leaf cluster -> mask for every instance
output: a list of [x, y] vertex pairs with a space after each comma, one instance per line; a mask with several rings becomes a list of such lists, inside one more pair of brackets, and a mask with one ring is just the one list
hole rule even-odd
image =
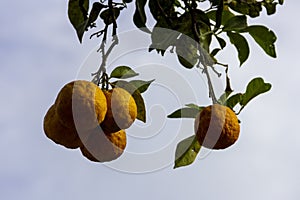
[[[235, 47], [238, 53], [238, 58], [240, 62], [240, 66], [248, 59], [250, 50], [247, 40], [243, 34], [249, 34], [254, 40], [264, 51], [268, 55], [275, 58], [276, 54], [275, 46], [276, 36], [273, 31], [262, 25], [248, 25], [247, 21], [249, 17], [251, 18], [259, 16], [263, 7], [266, 8], [267, 14], [270, 15], [275, 14], [277, 5], [283, 4], [283, 1], [267, 0], [260, 1], [250, 0], [209, 0], [211, 6], [207, 9], [203, 10], [200, 5], [207, 0], [189, 1], [185, 0], [181, 1], [173, 0], [166, 1], [162, 0], [136, 0], [136, 8], [133, 19], [136, 26], [146, 32], [151, 34], [152, 43], [149, 48], [149, 51], [155, 50], [163, 56], [168, 47], [177, 54], [178, 60], [182, 66], [190, 69], [200, 63], [207, 66], [211, 66], [217, 63], [217, 59], [215, 57], [219, 51], [223, 50], [226, 45], [226, 36]], [[146, 26], [147, 17], [146, 19], [145, 9], [147, 2], [152, 15], [152, 17], [157, 21], [151, 33]], [[211, 48], [213, 39], [217, 41], [219, 46]]]
[[125, 0], [121, 3], [116, 3], [110, 0], [106, 6], [103, 1], [93, 3], [90, 10], [90, 0], [69, 0], [68, 7], [68, 17], [76, 32], [81, 44], [83, 37], [84, 33], [90, 29], [97, 27], [96, 22], [99, 18], [106, 27], [104, 30], [101, 30], [94, 35], [101, 36], [107, 30], [107, 26], [114, 24], [120, 14], [120, 11], [126, 8], [126, 4], [132, 2], [128, 0]]

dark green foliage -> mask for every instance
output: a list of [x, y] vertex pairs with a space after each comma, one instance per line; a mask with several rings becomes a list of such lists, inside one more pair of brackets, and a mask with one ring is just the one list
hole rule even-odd
[[100, 17], [106, 25], [108, 25], [112, 24], [114, 20], [115, 20], [119, 17], [120, 13], [120, 8], [113, 8], [112, 13], [110, 9], [107, 9], [102, 12], [101, 11]]

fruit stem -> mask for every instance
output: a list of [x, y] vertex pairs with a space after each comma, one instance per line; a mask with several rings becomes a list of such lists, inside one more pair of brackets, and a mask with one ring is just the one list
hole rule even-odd
[[113, 38], [113, 42], [108, 49], [106, 53], [105, 50], [105, 44], [104, 46], [105, 41], [103, 41], [103, 43], [101, 45], [102, 61], [100, 66], [97, 72], [91, 74], [95, 77], [92, 79], [92, 83], [93, 82], [99, 86], [101, 82], [103, 90], [104, 89], [107, 88], [108, 90], [108, 80], [109, 80], [108, 76], [106, 72], [106, 65], [107, 59], [110, 54], [115, 46], [117, 45], [119, 41], [117, 35], [114, 35]]

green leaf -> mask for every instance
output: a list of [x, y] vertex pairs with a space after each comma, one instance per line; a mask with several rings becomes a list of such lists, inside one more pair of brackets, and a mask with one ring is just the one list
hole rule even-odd
[[116, 67], [112, 72], [111, 71], [110, 78], [115, 78], [124, 79], [133, 77], [139, 75], [139, 74], [132, 70], [130, 67], [126, 66], [118, 66], [120, 67]]
[[154, 81], [154, 79], [149, 81], [137, 80], [133, 80], [128, 83], [130, 83], [136, 87], [139, 91], [141, 93], [145, 92], [153, 81]]
[[269, 15], [271, 15], [275, 13], [276, 11], [276, 7], [278, 3], [276, 2], [271, 3], [263, 2], [262, 5], [266, 8], [268, 16]]
[[190, 108], [191, 107], [187, 108], [182, 108], [175, 111], [166, 117], [171, 118], [196, 118], [197, 114], [200, 112], [199, 109], [195, 108]]
[[[227, 21], [231, 18], [235, 16], [233, 13], [228, 10], [223, 10], [222, 14], [222, 18], [221, 23], [222, 25], [226, 24]], [[215, 10], [211, 10], [213, 11], [208, 11], [210, 12], [206, 13], [209, 18], [214, 21], [216, 21], [217, 11]]]
[[229, 19], [226, 23], [223, 28], [224, 31], [239, 31], [245, 29], [247, 26], [247, 19], [245, 15], [240, 15], [242, 16], [235, 16]]
[[113, 12], [111, 13], [110, 9], [107, 9], [101, 12], [100, 16], [103, 20], [106, 25], [109, 25], [113, 23], [115, 18], [115, 20], [116, 20], [120, 14], [120, 8], [113, 8], [112, 10]]
[[226, 85], [225, 92], [227, 95], [228, 97], [233, 91], [231, 87], [230, 79], [227, 72], [227, 68], [226, 71]]
[[82, 41], [82, 39], [88, 23], [88, 14], [89, 4], [89, 0], [69, 0], [68, 7], [68, 17], [71, 23], [76, 31], [80, 44]]
[[180, 33], [167, 28], [160, 28], [165, 26], [163, 25], [161, 20], [159, 24], [158, 22], [153, 29], [151, 35], [151, 39], [152, 43], [150, 47], [150, 49], [155, 49], [163, 55], [164, 55], [165, 50], [167, 50], [170, 46], [174, 46], [177, 39], [180, 34]]
[[136, 0], [135, 7], [136, 5], [136, 9], [133, 17], [133, 21], [136, 26], [136, 27], [141, 28], [141, 30], [147, 33], [151, 33], [151, 32], [146, 26], [146, 21], [145, 6], [147, 2], [147, 0]]
[[270, 90], [271, 88], [271, 84], [269, 83], [265, 83], [263, 79], [261, 78], [253, 78], [255, 79], [251, 80], [247, 86], [246, 91], [242, 96], [240, 103], [243, 107], [251, 100], [255, 97]]
[[273, 31], [269, 30], [267, 27], [259, 25], [253, 25], [255, 26], [250, 26], [245, 29], [245, 31], [249, 32], [249, 33], [254, 39], [259, 46], [270, 56], [274, 58], [276, 58], [276, 56], [275, 43], [277, 39], [276, 36]]
[[137, 119], [143, 122], [146, 122], [146, 113], [145, 104], [142, 96], [138, 89], [132, 84], [126, 81], [121, 80], [111, 83], [113, 87], [118, 87], [122, 88], [126, 90], [131, 94], [134, 99], [137, 106]]
[[239, 33], [227, 32], [227, 36], [230, 38], [230, 42], [235, 46], [238, 52], [238, 57], [240, 62], [240, 66], [248, 59], [250, 50], [249, 51], [249, 46], [247, 40], [240, 34]]
[[228, 98], [225, 103], [226, 106], [232, 109], [239, 103], [240, 103], [240, 102], [242, 98], [242, 94], [240, 93], [236, 93], [238, 94], [235, 94]]
[[226, 91], [219, 97], [218, 102], [222, 105], [226, 105], [226, 101], [228, 97], [231, 93], [232, 92], [228, 92]]
[[220, 45], [221, 49], [223, 49], [226, 45], [226, 41], [220, 37], [216, 36], [215, 36], [217, 40]]
[[222, 49], [218, 48], [217, 48], [213, 49], [213, 51], [209, 54], [212, 56], [218, 55], [216, 54]]
[[[219, 3], [221, 0], [209, 0], [212, 6], [216, 6], [219, 5]], [[205, 1], [205, 0], [202, 0], [202, 1]], [[200, 0], [201, 1], [201, 0]]]
[[149, 8], [152, 15], [155, 20], [158, 21], [162, 18], [164, 18], [164, 15], [168, 15], [166, 16], [171, 17], [175, 14], [174, 4], [175, 6], [177, 4], [175, 0], [167, 0], [169, 1], [163, 0], [149, 0]]
[[186, 59], [183, 57], [178, 55], [177, 57], [180, 64], [184, 67], [188, 69], [190, 69], [194, 67], [194, 65], [198, 62], [196, 61], [192, 63], [191, 63]]
[[190, 69], [194, 67], [197, 64], [199, 56], [198, 57], [197, 48], [197, 43], [189, 37], [185, 35], [181, 35], [176, 45], [176, 53], [180, 64], [186, 68]]
[[[200, 43], [201, 47], [207, 51], [209, 51], [209, 47], [211, 42], [212, 34], [210, 25], [210, 21], [206, 13], [200, 10], [196, 10], [193, 14], [199, 28], [200, 38]], [[192, 27], [194, 26], [192, 22], [193, 21], [190, 12], [185, 12], [184, 14], [179, 17], [177, 22], [177, 24], [175, 20], [174, 24], [176, 24], [176, 29], [177, 31], [186, 35], [195, 40], [198, 40], [194, 37], [194, 33]]]
[[92, 24], [96, 21], [99, 16], [100, 11], [104, 8], [104, 5], [98, 2], [94, 2], [92, 6], [92, 8], [89, 15], [87, 26], [92, 26]]
[[236, 1], [232, 1], [229, 3], [229, 7], [235, 11], [243, 14], [248, 15], [251, 17], [257, 17], [259, 16], [261, 11], [262, 11], [262, 7], [261, 2], [253, 1], [252, 0], [248, 1], [243, 1], [240, 0]]
[[196, 158], [201, 148], [201, 146], [194, 135], [185, 139], [178, 143], [175, 154], [175, 162], [174, 169], [180, 167], [186, 166], [192, 164]]
[[222, 23], [222, 19], [224, 7], [224, 3], [223, 0], [219, 0], [219, 2], [216, 13], [216, 19], [215, 30], [218, 30]]

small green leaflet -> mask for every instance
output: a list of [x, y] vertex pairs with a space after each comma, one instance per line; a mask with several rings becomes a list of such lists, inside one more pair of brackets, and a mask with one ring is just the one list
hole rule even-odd
[[133, 77], [139, 75], [138, 73], [137, 73], [129, 67], [127, 66], [120, 66], [116, 67], [112, 72], [111, 71], [110, 78], [115, 78], [124, 79]]
[[201, 146], [194, 135], [185, 139], [178, 143], [175, 154], [175, 162], [174, 169], [177, 168], [189, 165], [193, 163], [196, 157], [200, 150]]
[[219, 37], [215, 35], [216, 38], [222, 50], [226, 45], [226, 41], [220, 37]]

